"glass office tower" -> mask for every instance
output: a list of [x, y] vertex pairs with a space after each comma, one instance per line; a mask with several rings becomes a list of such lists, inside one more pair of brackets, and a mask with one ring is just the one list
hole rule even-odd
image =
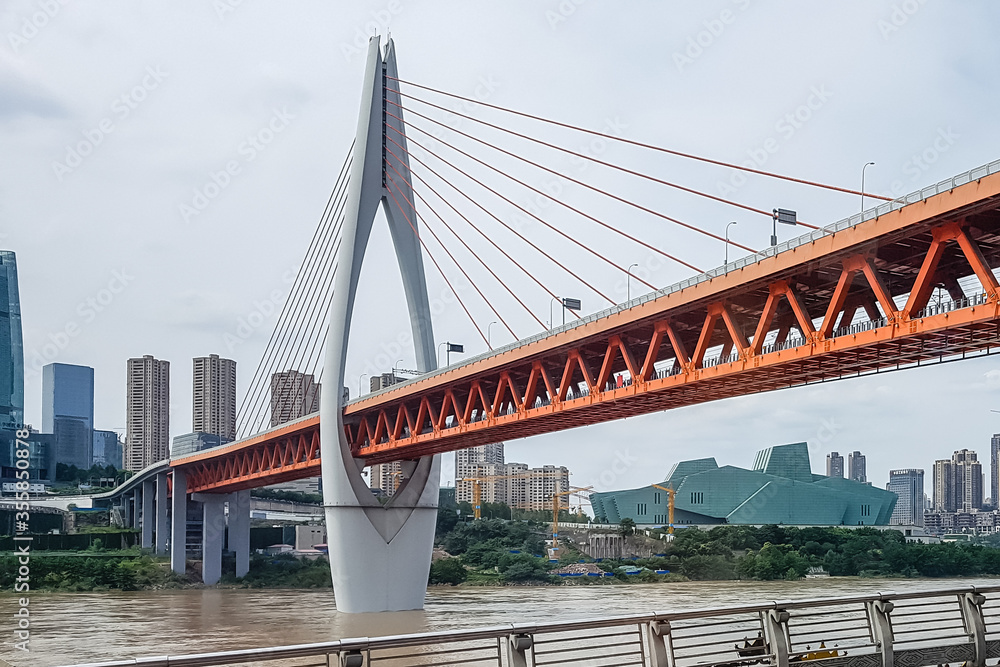
[[24, 359], [16, 261], [14, 251], [0, 251], [0, 428], [15, 429], [23, 424], [24, 396]]
[[90, 367], [58, 363], [54, 363], [42, 367], [42, 431], [54, 434], [54, 464], [73, 465], [83, 470], [92, 466], [94, 437], [93, 421], [94, 407], [94, 369]]

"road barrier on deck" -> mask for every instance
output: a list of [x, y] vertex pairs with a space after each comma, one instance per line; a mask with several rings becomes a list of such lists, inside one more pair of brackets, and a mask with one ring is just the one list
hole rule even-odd
[[681, 610], [573, 621], [519, 624], [372, 638], [355, 638], [323, 643], [201, 654], [141, 658], [74, 666], [79, 667], [216, 667], [267, 663], [291, 667], [390, 667], [416, 665], [491, 665], [513, 667], [564, 665], [584, 667], [617, 667], [630, 665], [656, 667], [784, 667], [808, 661], [811, 667], [918, 667], [947, 664], [985, 667], [987, 658], [1000, 658], [1000, 586], [959, 588], [909, 593], [887, 593], [850, 597], [776, 601], [731, 607]]

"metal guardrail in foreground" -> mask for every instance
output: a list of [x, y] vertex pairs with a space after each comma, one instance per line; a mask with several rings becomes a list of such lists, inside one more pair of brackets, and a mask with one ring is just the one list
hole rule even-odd
[[355, 638], [323, 643], [202, 654], [143, 658], [76, 666], [81, 667], [217, 667], [281, 661], [282, 667], [348, 667], [430, 665], [491, 665], [511, 667], [570, 665], [585, 667], [647, 666], [652, 667], [788, 667], [803, 663], [818, 667], [919, 667], [945, 664], [985, 667], [987, 658], [1000, 658], [1000, 586], [959, 588], [898, 594], [890, 593], [850, 597], [779, 601], [732, 607], [653, 613], [586, 620], [514, 625], [372, 638]]

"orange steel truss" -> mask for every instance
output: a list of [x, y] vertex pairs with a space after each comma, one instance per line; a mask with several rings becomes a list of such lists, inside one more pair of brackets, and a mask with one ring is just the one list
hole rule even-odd
[[[344, 411], [345, 432], [356, 456], [371, 464], [404, 459], [613, 420], [698, 403], [990, 351], [1000, 343], [1000, 288], [991, 268], [1000, 266], [1000, 174], [993, 174], [698, 283], [479, 360], [405, 383], [348, 404]], [[190, 490], [229, 491], [319, 474], [318, 415], [231, 445], [173, 462], [187, 469]], [[960, 277], [975, 280], [977, 286], [968, 295], [959, 284]], [[947, 302], [931, 302], [935, 291], [949, 296]]]
[[185, 469], [188, 492], [222, 491], [229, 492], [269, 485], [320, 474], [320, 440], [318, 415], [313, 415], [222, 448], [217, 448], [172, 461], [172, 467]]
[[[372, 464], [582, 426], [712, 400], [826, 380], [987, 350], [1000, 344], [999, 285], [990, 267], [1000, 266], [1000, 174], [962, 186], [723, 275], [509, 351], [379, 393], [346, 406], [344, 420], [354, 453]], [[927, 307], [935, 288], [947, 292], [952, 298], [941, 307]], [[967, 296], [958, 285], [958, 278], [975, 275], [979, 287]]]

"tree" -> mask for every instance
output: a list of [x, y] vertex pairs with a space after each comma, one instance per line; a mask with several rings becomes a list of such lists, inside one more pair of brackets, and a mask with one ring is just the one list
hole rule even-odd
[[624, 537], [626, 537], [635, 534], [636, 526], [635, 522], [633, 519], [626, 517], [619, 522], [619, 533]]
[[429, 584], [445, 584], [456, 585], [464, 582], [467, 578], [467, 571], [458, 558], [444, 558], [432, 563], [429, 574]]

